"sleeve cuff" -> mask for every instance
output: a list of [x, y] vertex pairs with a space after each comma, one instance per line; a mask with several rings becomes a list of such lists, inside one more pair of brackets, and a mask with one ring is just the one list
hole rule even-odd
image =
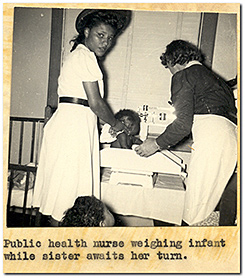
[[160, 138], [158, 138], [160, 137], [156, 138], [155, 142], [159, 149], [160, 150], [168, 149], [170, 146], [166, 144], [163, 145], [160, 141], [159, 143], [160, 139], [159, 141]]

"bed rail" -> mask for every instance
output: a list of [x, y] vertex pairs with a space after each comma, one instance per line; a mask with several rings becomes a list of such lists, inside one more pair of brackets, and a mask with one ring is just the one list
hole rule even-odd
[[[28, 146], [29, 154], [30, 152], [30, 157], [28, 162], [37, 164], [38, 157], [41, 140], [42, 134], [42, 129], [44, 121], [44, 118], [40, 118], [18, 117], [10, 117], [9, 138], [9, 158], [8, 162], [11, 163], [11, 152], [13, 151], [12, 146], [13, 148], [13, 143], [16, 143], [18, 147], [18, 155], [16, 164], [23, 165], [23, 149], [25, 141], [26, 142], [31, 144]], [[20, 142], [15, 142], [18, 140]], [[31, 136], [31, 138], [28, 137]]]
[[[32, 183], [34, 183], [36, 174], [37, 167], [33, 166], [26, 166], [15, 164], [10, 164], [9, 167], [9, 173], [10, 171], [9, 180], [8, 194], [7, 207], [7, 217], [9, 217], [9, 214], [11, 210], [11, 204], [12, 193], [14, 185], [14, 176], [16, 175], [16, 171], [22, 171], [26, 173], [26, 176], [24, 185], [24, 189], [23, 191], [24, 195], [22, 207], [15, 208], [15, 206], [12, 207], [12, 208], [13, 213], [17, 209], [18, 212], [19, 210], [22, 215], [22, 225], [23, 227], [25, 222], [27, 211], [27, 209], [30, 217], [29, 221], [29, 225], [31, 225], [32, 219], [32, 218], [34, 211], [32, 207], [28, 209], [27, 208], [27, 203], [28, 191], [31, 184]], [[34, 178], [31, 183], [31, 173], [33, 174]]]
[[18, 207], [18, 211], [20, 211], [22, 216], [22, 226], [26, 226], [26, 216], [29, 215], [30, 217], [30, 224], [32, 220], [33, 210], [32, 208], [27, 208], [27, 202], [28, 192], [30, 188], [30, 183], [34, 183], [37, 167], [41, 143], [43, 126], [44, 122], [44, 118], [16, 117], [10, 117], [9, 134], [9, 144], [8, 167], [9, 172], [8, 179], [8, 187], [7, 210], [7, 220], [9, 220], [9, 216], [11, 211], [15, 210], [15, 207], [11, 207], [11, 202], [14, 186], [14, 180], [16, 173], [21, 172], [25, 173], [25, 179], [23, 187], [21, 189], [24, 195], [22, 207]]

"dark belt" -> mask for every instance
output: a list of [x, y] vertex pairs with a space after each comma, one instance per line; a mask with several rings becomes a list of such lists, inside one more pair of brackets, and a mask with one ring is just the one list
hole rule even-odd
[[89, 107], [88, 100], [83, 99], [74, 97], [60, 97], [59, 99], [59, 103], [70, 103], [83, 105]]

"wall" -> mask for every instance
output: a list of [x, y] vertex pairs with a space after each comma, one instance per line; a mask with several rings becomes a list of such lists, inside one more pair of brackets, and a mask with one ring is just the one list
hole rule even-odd
[[51, 9], [35, 8], [15, 8], [14, 17], [13, 49], [12, 66], [11, 110], [11, 116], [44, 117], [44, 109], [47, 98], [47, 90], [49, 70], [50, 37], [51, 19]]
[[235, 78], [237, 74], [237, 31], [236, 33], [237, 27], [237, 16], [234, 14], [219, 14], [218, 21], [216, 37], [215, 44], [213, 61], [213, 65], [212, 69], [225, 79], [225, 80], [229, 80]]
[[[49, 71], [50, 38], [51, 18], [51, 9], [35, 8], [15, 8], [14, 15], [14, 22], [12, 64], [11, 97], [10, 116], [29, 117], [35, 117], [40, 118], [44, 117], [44, 110], [47, 100], [47, 91]], [[18, 161], [20, 131], [21, 129], [20, 123], [13, 123], [11, 156], [10, 159], [11, 163], [17, 163]], [[27, 124], [24, 129], [23, 146], [23, 153], [22, 164], [26, 164], [30, 162], [31, 124]], [[39, 140], [41, 136], [42, 129], [38, 126], [36, 130], [36, 139]], [[35, 141], [35, 144], [38, 148], [40, 141]]]
[[[158, 106], [167, 107], [170, 94], [170, 81], [171, 77], [170, 72], [163, 67], [160, 61], [160, 56], [165, 50], [165, 46], [174, 39], [179, 38], [185, 39], [191, 41], [196, 44], [197, 43], [199, 27], [200, 15], [199, 13], [158, 12], [135, 12], [134, 14], [132, 32], [131, 59], [127, 61], [127, 67], [128, 71], [127, 76], [127, 90], [124, 91], [124, 97], [118, 105], [120, 107], [128, 107], [136, 110], [139, 105], [148, 104], [151, 106]], [[112, 104], [113, 95], [110, 93], [109, 97]], [[114, 52], [114, 59], [116, 59], [116, 52]]]

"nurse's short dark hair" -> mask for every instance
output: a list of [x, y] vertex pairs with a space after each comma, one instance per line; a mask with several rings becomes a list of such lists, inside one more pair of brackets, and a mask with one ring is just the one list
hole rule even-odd
[[171, 66], [176, 66], [174, 65], [178, 64], [182, 65], [191, 61], [197, 61], [201, 62], [203, 60], [203, 56], [200, 50], [193, 44], [187, 41], [181, 40], [175, 40], [166, 46], [166, 50], [162, 55], [160, 58], [162, 64], [167, 68], [167, 63], [170, 63]]

